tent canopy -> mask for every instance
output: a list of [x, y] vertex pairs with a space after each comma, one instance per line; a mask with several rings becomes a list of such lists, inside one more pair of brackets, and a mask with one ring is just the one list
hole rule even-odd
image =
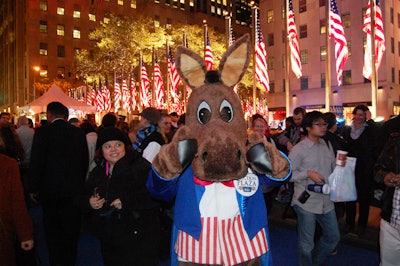
[[66, 95], [65, 93], [61, 91], [59, 87], [55, 84], [53, 84], [48, 91], [44, 93], [44, 94], [33, 101], [26, 106], [21, 108], [31, 110], [36, 113], [46, 112], [47, 105], [51, 102], [56, 101], [60, 102], [70, 109], [79, 110], [88, 113], [92, 113], [96, 111], [95, 107], [79, 101]]

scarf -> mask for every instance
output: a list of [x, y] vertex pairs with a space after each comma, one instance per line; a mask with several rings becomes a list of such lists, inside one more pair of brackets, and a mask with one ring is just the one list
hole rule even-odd
[[150, 125], [152, 126], [142, 128], [139, 130], [136, 136], [136, 138], [132, 146], [133, 146], [133, 149], [139, 151], [137, 152], [141, 152], [141, 150], [139, 148], [141, 145], [144, 139], [145, 139], [156, 130], [156, 126], [154, 125]]

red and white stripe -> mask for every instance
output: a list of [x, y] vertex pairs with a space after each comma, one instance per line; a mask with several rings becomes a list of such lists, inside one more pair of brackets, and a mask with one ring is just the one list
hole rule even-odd
[[133, 75], [132, 75], [130, 83], [131, 95], [132, 99], [131, 97], [131, 110], [133, 111], [135, 110], [137, 106], [136, 95], [136, 88], [135, 81]]
[[122, 96], [121, 89], [119, 83], [118, 84], [117, 79], [115, 79], [114, 90], [114, 108], [115, 112], [117, 112], [121, 106], [121, 102]]
[[340, 86], [342, 83], [342, 74], [345, 62], [347, 61], [348, 55], [348, 50], [347, 43], [344, 31], [342, 24], [341, 16], [339, 14], [336, 3], [336, 0], [330, 0], [330, 9], [329, 36], [334, 39], [335, 47], [336, 69], [338, 85]]
[[[379, 68], [384, 54], [386, 49], [383, 22], [382, 13], [380, 6], [380, 1], [376, 0], [375, 11], [375, 18], [374, 22], [375, 26], [375, 68], [377, 72]], [[363, 32], [367, 33], [366, 44], [364, 55], [364, 59], [363, 74], [364, 77], [370, 80], [372, 73], [372, 53], [371, 49], [372, 49], [371, 14], [371, 4], [369, 0], [364, 20], [363, 27]]]
[[98, 93], [97, 91], [96, 100], [96, 111], [98, 112], [102, 112], [104, 109], [104, 100], [102, 92], [101, 82], [100, 84], [100, 87]]
[[151, 96], [149, 91], [150, 85], [149, 79], [148, 77], [147, 70], [145, 66], [143, 60], [142, 62], [141, 73], [140, 92], [140, 100], [143, 107], [150, 107], [151, 101]]
[[127, 111], [127, 112], [131, 112], [130, 107], [130, 100], [131, 96], [127, 84], [125, 77], [122, 82], [122, 105], [123, 109]]
[[108, 85], [105, 85], [102, 90], [103, 97], [104, 101], [104, 110], [108, 112], [112, 111], [111, 110], [111, 95], [109, 90], [107, 86]]
[[241, 216], [239, 215], [233, 218], [220, 220], [215, 217], [211, 217], [201, 218], [202, 226], [202, 233], [198, 241], [188, 234], [182, 231], [178, 231], [178, 237], [175, 246], [175, 250], [181, 260], [204, 264], [233, 265], [247, 261], [253, 258], [258, 257], [268, 252], [268, 246], [266, 238], [266, 233], [264, 229], [260, 230], [253, 239], [249, 239], [242, 222]]
[[206, 37], [205, 44], [205, 51], [204, 58], [206, 65], [207, 72], [214, 69], [214, 64], [212, 48], [211, 49], [210, 41], [208, 33], [208, 30], [206, 26], [205, 28], [205, 39]]
[[157, 59], [156, 59], [154, 64], [153, 81], [155, 87], [156, 101], [156, 107], [160, 109], [164, 108], [163, 107], [164, 101], [164, 94], [165, 96], [164, 89], [164, 84], [163, 80], [160, 66]]
[[170, 93], [171, 91], [171, 95], [175, 103], [179, 102], [178, 91], [178, 87], [180, 82], [180, 78], [178, 72], [177, 73], [175, 62], [171, 51], [169, 48], [168, 61], [168, 73], [170, 80], [171, 88]]
[[255, 31], [256, 38], [255, 45], [255, 75], [258, 82], [261, 86], [263, 90], [269, 92], [270, 89], [269, 84], [269, 79], [267, 69], [267, 55], [263, 36], [261, 30], [260, 26], [260, 22], [258, 13], [259, 13], [257, 9], [255, 9], [255, 17], [256, 21], [255, 26], [256, 24]]
[[287, 23], [287, 27], [288, 41], [290, 49], [290, 54], [291, 66], [293, 73], [297, 76], [295, 77], [299, 78], [302, 76], [302, 70], [300, 54], [299, 43], [299, 39], [295, 22], [294, 12], [293, 9], [292, 0], [288, 0], [288, 6]]

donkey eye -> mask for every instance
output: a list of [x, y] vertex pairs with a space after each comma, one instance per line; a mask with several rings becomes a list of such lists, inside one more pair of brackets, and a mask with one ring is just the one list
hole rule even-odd
[[233, 118], [233, 110], [231, 104], [226, 100], [225, 100], [221, 103], [220, 108], [220, 110], [219, 111], [221, 119], [226, 122], [231, 122]]
[[211, 109], [207, 102], [203, 101], [202, 101], [198, 107], [197, 112], [197, 117], [198, 121], [202, 124], [205, 124], [209, 122], [211, 118]]

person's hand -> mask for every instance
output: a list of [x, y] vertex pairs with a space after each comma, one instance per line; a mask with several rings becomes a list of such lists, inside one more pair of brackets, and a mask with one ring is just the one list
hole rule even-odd
[[324, 178], [320, 173], [315, 171], [309, 170], [308, 173], [308, 177], [314, 181], [316, 183], [323, 183], [325, 182]]
[[122, 203], [120, 199], [118, 199], [120, 198], [116, 199], [109, 205], [115, 207], [116, 209], [121, 210], [122, 208]]
[[371, 115], [372, 116], [370, 111], [368, 110], [364, 113], [366, 113], [366, 121], [369, 121], [371, 119]]
[[384, 177], [384, 184], [389, 187], [391, 187], [400, 186], [400, 176], [393, 173], [394, 172], [388, 172]]
[[100, 196], [91, 196], [89, 200], [90, 206], [94, 209], [100, 209], [102, 208], [104, 203], [105, 203], [105, 199], [103, 198], [98, 197]]
[[23, 251], [28, 251], [32, 249], [34, 245], [34, 240], [30, 239], [31, 240], [21, 241], [21, 249], [25, 250]]
[[38, 197], [38, 193], [29, 193], [29, 196], [31, 200], [34, 204], [38, 204], [39, 202]]

